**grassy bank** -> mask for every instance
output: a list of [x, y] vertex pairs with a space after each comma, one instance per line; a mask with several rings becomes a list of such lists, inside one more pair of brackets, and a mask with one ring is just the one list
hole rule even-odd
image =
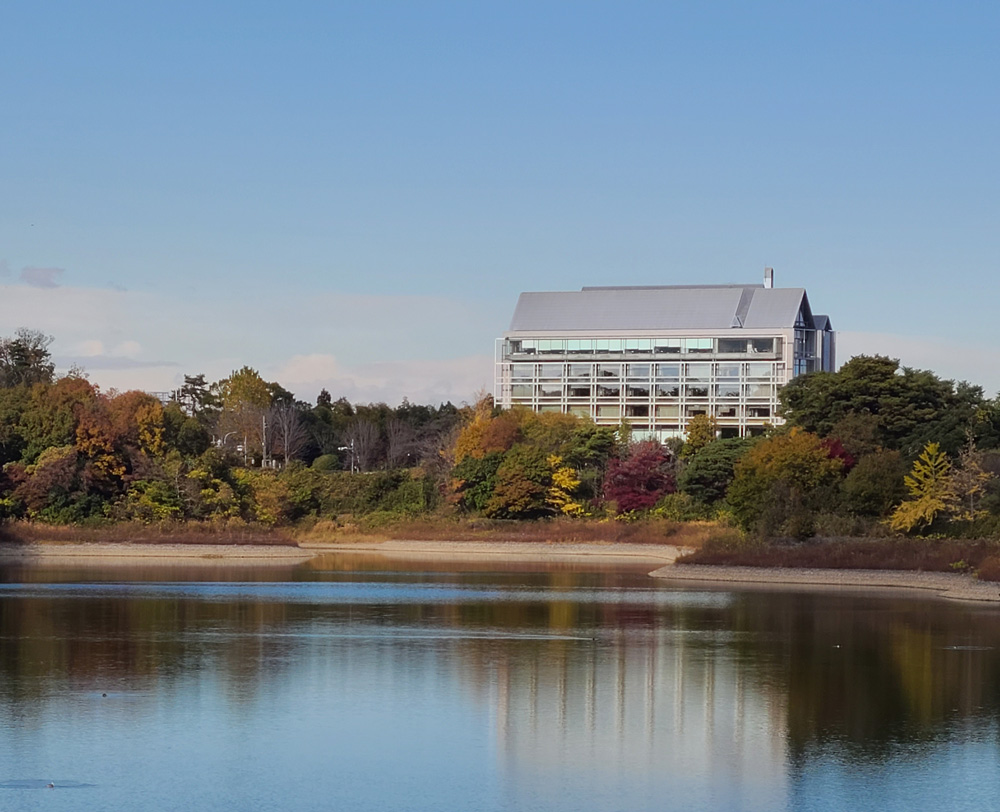
[[287, 530], [230, 522], [226, 523], [166, 522], [149, 524], [137, 522], [112, 523], [95, 526], [67, 525], [52, 525], [20, 521], [0, 524], [0, 543], [15, 544], [49, 543], [54, 544], [94, 544], [98, 543], [143, 544], [183, 544], [296, 546], [297, 542]]
[[314, 543], [374, 539], [428, 541], [481, 541], [558, 543], [591, 543], [666, 544], [695, 548], [702, 546], [706, 541], [728, 531], [711, 522], [674, 522], [654, 517], [631, 522], [609, 520], [561, 519], [527, 521], [493, 520], [473, 518], [423, 517], [376, 525], [326, 522], [321, 521], [311, 525], [301, 525], [291, 532], [299, 542]]
[[967, 572], [977, 575], [980, 580], [1000, 581], [1000, 540], [986, 540], [892, 538], [839, 538], [812, 540], [808, 543], [740, 542], [710, 539], [697, 550], [678, 559], [678, 564], [696, 564], [783, 568], [875, 569], [935, 572]]
[[215, 523], [167, 522], [148, 524], [133, 522], [88, 526], [14, 522], [0, 525], [0, 542], [12, 544], [49, 543], [194, 544], [235, 545], [276, 545], [289, 546], [361, 541], [395, 540], [469, 542], [507, 542], [625, 544], [667, 544], [696, 549], [727, 531], [710, 522], [674, 522], [654, 517], [636, 521], [561, 519], [530, 521], [511, 521], [447, 517], [422, 517], [379, 522], [323, 521], [304, 522], [291, 527], [273, 528], [236, 522]]

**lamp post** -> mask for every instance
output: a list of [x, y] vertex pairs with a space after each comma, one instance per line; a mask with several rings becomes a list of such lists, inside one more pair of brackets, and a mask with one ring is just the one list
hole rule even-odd
[[348, 446], [344, 446], [338, 447], [338, 450], [346, 450], [350, 451], [351, 471], [352, 474], [355, 473], [355, 443], [352, 438]]

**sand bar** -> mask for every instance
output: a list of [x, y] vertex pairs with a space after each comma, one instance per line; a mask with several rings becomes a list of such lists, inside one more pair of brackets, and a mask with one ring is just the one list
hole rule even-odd
[[955, 600], [1000, 603], [1000, 583], [979, 581], [967, 574], [911, 571], [770, 568], [683, 564], [664, 566], [650, 573], [654, 577], [676, 582], [710, 582], [715, 584], [750, 585], [758, 587], [809, 588], [834, 588], [846, 591], [867, 590], [918, 590], [940, 597]]

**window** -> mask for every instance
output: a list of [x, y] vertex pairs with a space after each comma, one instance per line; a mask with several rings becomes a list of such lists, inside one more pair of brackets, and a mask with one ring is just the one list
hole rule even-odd
[[656, 364], [656, 377], [660, 379], [677, 380], [680, 376], [680, 364]]
[[773, 394], [773, 387], [768, 384], [749, 384], [747, 387], [747, 397], [752, 398], [771, 398]]
[[620, 396], [621, 388], [620, 384], [602, 384], [598, 386], [598, 396], [603, 397], [616, 397]]
[[592, 365], [588, 364], [570, 364], [568, 368], [568, 374], [570, 378], [583, 379], [587, 379], [591, 377], [592, 373]]
[[728, 383], [721, 383], [716, 386], [716, 398], [740, 398], [740, 386], [738, 382], [730, 382]]
[[533, 364], [513, 364], [511, 370], [511, 377], [514, 379], [531, 379], [534, 375], [534, 370], [535, 368]]
[[751, 363], [747, 365], [747, 376], [751, 378], [760, 378], [771, 379], [773, 368], [771, 364], [767, 363]]
[[652, 341], [649, 339], [626, 339], [624, 343], [625, 347], [625, 351], [627, 354], [648, 353], [652, 350]]
[[651, 365], [647, 364], [627, 364], [627, 373], [629, 377], [647, 379], [650, 377]]
[[521, 398], [530, 399], [532, 396], [532, 391], [533, 387], [529, 384], [516, 384], [511, 386], [511, 396], [514, 398]]
[[638, 417], [649, 418], [649, 405], [630, 405], [626, 407], [626, 417]]
[[657, 397], [679, 397], [680, 387], [678, 383], [670, 383], [668, 384], [657, 384], [655, 391]]
[[710, 377], [712, 369], [712, 365], [707, 363], [690, 363], [686, 365], [686, 376], [687, 380], [702, 381], [707, 382]]
[[775, 338], [755, 338], [750, 340], [751, 352], [756, 353], [764, 353], [773, 354], [775, 351]]
[[678, 338], [661, 338], [653, 340], [653, 351], [657, 354], [680, 354], [682, 350], [682, 344], [683, 340]]
[[616, 378], [620, 376], [621, 372], [621, 364], [599, 364], [597, 368], [597, 375], [601, 378], [607, 378], [611, 377]]
[[688, 398], [708, 398], [709, 387], [703, 384], [691, 385], [690, 384], [685, 387], [685, 396]]
[[588, 385], [570, 384], [568, 387], [568, 396], [572, 398], [589, 398], [591, 394], [591, 387]]
[[717, 418], [738, 418], [738, 406], [734, 405], [724, 405], [717, 408]]
[[717, 378], [729, 378], [738, 379], [740, 375], [740, 364], [724, 363], [717, 364], [716, 373]]
[[767, 406], [747, 406], [747, 418], [769, 418], [771, 415], [771, 409]]
[[580, 417], [589, 417], [590, 413], [588, 406], [570, 405], [568, 409], [568, 413]]
[[629, 397], [649, 397], [650, 393], [650, 387], [647, 385], [642, 385], [629, 383], [626, 390]]
[[713, 350], [713, 339], [709, 338], [690, 338], [686, 340], [686, 349], [687, 353], [711, 353]]
[[721, 354], [738, 354], [747, 352], [747, 340], [743, 338], [738, 339], [726, 338], [720, 338], [718, 341], [718, 352]]
[[620, 406], [616, 405], [599, 405], [597, 408], [597, 417], [602, 418], [620, 418], [621, 415]]
[[558, 379], [562, 377], [563, 373], [563, 364], [539, 364], [539, 377], [553, 379]]
[[679, 416], [680, 408], [678, 405], [658, 405], [656, 408], [656, 418], [676, 418]]
[[558, 384], [540, 384], [538, 388], [538, 396], [544, 398], [562, 398], [562, 386]]

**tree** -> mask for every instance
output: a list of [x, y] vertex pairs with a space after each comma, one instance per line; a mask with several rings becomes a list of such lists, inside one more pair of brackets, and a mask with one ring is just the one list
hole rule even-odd
[[549, 455], [548, 460], [551, 471], [551, 484], [548, 490], [546, 500], [555, 512], [571, 516], [579, 516], [584, 514], [584, 506], [574, 497], [581, 485], [581, 481], [573, 468], [564, 464], [562, 458], [556, 455]]
[[345, 445], [349, 448], [353, 461], [360, 471], [369, 471], [374, 468], [378, 455], [380, 438], [377, 426], [372, 420], [365, 418], [356, 418], [349, 425], [344, 435]]
[[392, 417], [387, 420], [386, 427], [386, 463], [388, 468], [396, 468], [405, 464], [411, 455], [415, 437], [415, 433], [412, 427], [398, 417]]
[[853, 357], [836, 373], [819, 372], [795, 378], [779, 392], [783, 414], [790, 424], [825, 437], [835, 436], [835, 426], [851, 416], [870, 415], [875, 417], [875, 441], [882, 447], [899, 450], [906, 456], [914, 456], [930, 441], [934, 441], [947, 451], [957, 453], [985, 401], [981, 388], [937, 378], [932, 372], [899, 367], [899, 361], [880, 356], [862, 356]]
[[755, 529], [764, 534], [777, 531], [790, 519], [799, 526], [793, 536], [809, 535], [807, 515], [816, 507], [810, 499], [822, 486], [836, 483], [843, 468], [843, 460], [831, 457], [829, 448], [817, 435], [794, 427], [790, 432], [763, 439], [751, 447], [736, 463], [734, 478], [727, 491], [727, 500], [739, 525], [745, 530]]
[[735, 475], [735, 467], [738, 460], [756, 443], [756, 438], [728, 438], [717, 440], [699, 449], [687, 462], [679, 478], [678, 484], [681, 491], [702, 504], [712, 504], [724, 498], [727, 490]]
[[219, 431], [224, 438], [227, 434], [234, 434], [242, 442], [244, 463], [247, 464], [252, 449], [264, 453], [264, 421], [266, 410], [271, 406], [271, 389], [255, 369], [245, 366], [218, 383], [218, 389], [222, 407], [222, 412], [219, 422]]
[[902, 502], [891, 515], [889, 524], [895, 530], [909, 533], [927, 528], [942, 514], [948, 511], [955, 503], [951, 480], [953, 475], [952, 465], [937, 443], [928, 443], [913, 464], [913, 468], [904, 481], [911, 498]]
[[0, 338], [0, 387], [29, 386], [39, 383], [52, 383], [54, 368], [48, 348], [53, 339], [41, 332], [20, 327], [13, 338]]
[[843, 505], [849, 512], [855, 515], [877, 518], [885, 516], [905, 497], [906, 491], [904, 480], [906, 466], [899, 451], [881, 450], [861, 457], [847, 475], [841, 486]]
[[612, 458], [609, 462], [604, 480], [603, 491], [604, 501], [615, 505], [618, 514], [652, 508], [662, 496], [676, 490], [674, 478], [670, 470], [672, 460], [664, 447], [655, 441], [645, 441], [631, 444], [624, 458]]
[[536, 447], [519, 443], [506, 453], [496, 472], [496, 480], [492, 495], [487, 501], [484, 511], [486, 515], [492, 518], [519, 519], [537, 518], [551, 512], [547, 499], [552, 480], [552, 471], [546, 455]]
[[985, 470], [981, 463], [981, 454], [975, 450], [974, 444], [970, 443], [960, 454], [958, 467], [953, 470], [950, 482], [952, 512], [955, 518], [961, 521], [972, 521], [986, 514], [981, 508], [981, 503], [987, 492], [988, 484], [997, 476], [993, 472]]
[[274, 453], [282, 458], [285, 464], [293, 460], [301, 458], [302, 453], [309, 443], [309, 434], [305, 427], [300, 409], [293, 404], [282, 402], [272, 407], [267, 414], [272, 438], [271, 447]]
[[686, 439], [681, 452], [682, 456], [688, 457], [693, 455], [703, 448], [716, 441], [718, 432], [716, 417], [705, 414], [698, 414], [690, 420], [687, 426]]

